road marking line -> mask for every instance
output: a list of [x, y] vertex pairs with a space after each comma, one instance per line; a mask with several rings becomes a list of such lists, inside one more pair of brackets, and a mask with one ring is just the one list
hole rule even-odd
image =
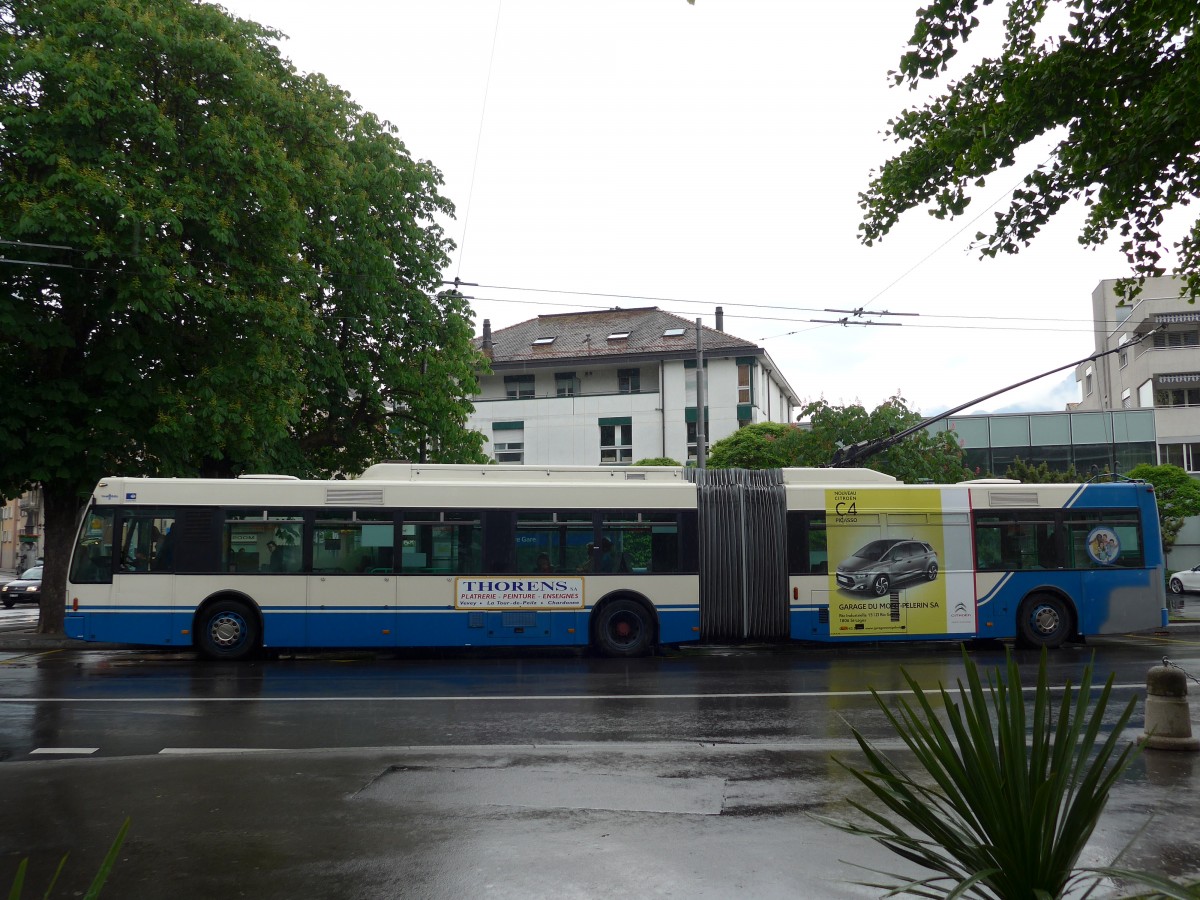
[[196, 755], [219, 754], [246, 753], [281, 752], [280, 750], [269, 748], [196, 748], [181, 747], [177, 748], [168, 747], [160, 750], [158, 755]]
[[[643, 700], [746, 699], [850, 697], [871, 697], [873, 693], [883, 696], [908, 696], [912, 692], [906, 688], [881, 690], [776, 692], [712, 693], [614, 694], [516, 695], [358, 696], [280, 697], [156, 697], [0, 698], [0, 704], [63, 703], [109, 703], [113, 704], [186, 703], [321, 703], [376, 702], [424, 703], [431, 702], [514, 702]], [[1113, 690], [1144, 690], [1145, 683], [1113, 684]], [[938, 687], [925, 687], [926, 694], [938, 694]], [[1092, 691], [1099, 691], [1103, 686], [1103, 682], [1093, 682]], [[957, 696], [957, 687], [946, 686], [946, 690], [952, 695]], [[1065, 686], [1052, 686], [1051, 691], [1062, 692]], [[1037, 689], [1028, 685], [1023, 691], [1031, 693]]]
[[96, 753], [101, 748], [95, 747], [88, 748], [80, 747], [62, 747], [58, 748], [37, 748], [30, 751], [30, 755], [88, 755]]
[[1163, 643], [1183, 645], [1200, 645], [1200, 642], [1194, 641], [1186, 641], [1179, 638], [1174, 638], [1169, 636], [1147, 635], [1149, 639]]
[[44, 656], [60, 653], [61, 649], [55, 649], [51, 650], [39, 651], [21, 654], [7, 659], [0, 660], [0, 665], [7, 664]]

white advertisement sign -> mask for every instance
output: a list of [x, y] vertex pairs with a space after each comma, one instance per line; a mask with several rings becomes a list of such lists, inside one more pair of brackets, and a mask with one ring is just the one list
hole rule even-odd
[[583, 608], [583, 577], [552, 577], [546, 578], [513, 576], [509, 578], [501, 577], [469, 577], [456, 579], [455, 607], [459, 609], [525, 609], [529, 608], [558, 609]]

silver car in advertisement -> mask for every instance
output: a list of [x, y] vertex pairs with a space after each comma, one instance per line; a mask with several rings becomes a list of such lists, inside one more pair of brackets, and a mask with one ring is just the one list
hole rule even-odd
[[913, 539], [888, 538], [871, 541], [839, 564], [836, 569], [836, 582], [841, 589], [854, 592], [863, 592], [882, 597], [889, 594], [894, 585], [915, 579], [935, 581], [938, 571], [938, 556], [933, 547], [925, 542]]

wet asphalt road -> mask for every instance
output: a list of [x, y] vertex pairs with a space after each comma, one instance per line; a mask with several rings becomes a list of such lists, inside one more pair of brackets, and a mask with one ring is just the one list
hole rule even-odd
[[[902, 690], [901, 664], [924, 686], [955, 682], [962, 660], [951, 645], [686, 652], [646, 660], [614, 661], [569, 654], [376, 657], [328, 654], [239, 665], [202, 663], [187, 655], [81, 650], [0, 654], [0, 791], [6, 809], [0, 840], [0, 888], [6, 888], [21, 856], [31, 857], [31, 887], [45, 884], [63, 851], [72, 851], [62, 885], [81, 889], [127, 815], [133, 824], [106, 897], [238, 897], [844, 897], [877, 895], [850, 882], [867, 876], [851, 864], [896, 869], [898, 864], [870, 843], [847, 838], [808, 815], [843, 815], [846, 796], [861, 796], [830, 756], [855, 760], [849, 724], [903, 758], [868, 690]], [[1200, 765], [1195, 756], [1154, 754], [1139, 760], [1116, 790], [1086, 861], [1106, 862], [1157, 812], [1126, 862], [1174, 874], [1200, 869]], [[1146, 669], [1165, 654], [1191, 672], [1200, 672], [1200, 638], [1147, 637], [1068, 647], [1050, 657], [1053, 683], [1075, 679], [1094, 650], [1099, 670], [1115, 674], [1120, 699], [1141, 693]], [[972, 651], [983, 666], [1002, 661], [1002, 647]], [[1129, 737], [1143, 731], [1140, 704]], [[1037, 655], [1020, 657], [1030, 673]]]

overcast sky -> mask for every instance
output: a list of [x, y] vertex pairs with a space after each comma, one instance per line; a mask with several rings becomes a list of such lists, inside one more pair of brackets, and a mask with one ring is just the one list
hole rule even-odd
[[[1115, 246], [1089, 252], [1076, 242], [1083, 208], [1069, 206], [1033, 245], [1014, 258], [982, 259], [968, 245], [1027, 170], [1015, 167], [991, 177], [961, 220], [939, 221], [916, 209], [879, 245], [867, 249], [857, 241], [858, 194], [894, 147], [881, 136], [888, 118], [920, 97], [888, 81], [912, 31], [917, 1], [867, 0], [846, 4], [774, 0], [607, 0], [227, 0], [226, 10], [283, 31], [282, 51], [300, 71], [322, 73], [364, 108], [393, 123], [414, 157], [431, 161], [441, 170], [458, 218], [445, 225], [458, 246], [446, 276], [473, 283], [476, 334], [487, 317], [495, 330], [546, 313], [616, 306], [656, 306], [712, 326], [715, 306], [724, 306], [726, 331], [764, 346], [801, 397], [874, 406], [897, 391], [928, 415], [1092, 353], [1090, 294], [1098, 282], [1128, 272]], [[976, 410], [1059, 410], [1080, 393], [1071, 371], [990, 400]], [[859, 307], [920, 315], [879, 317], [902, 326], [846, 327], [810, 323]], [[1046, 158], [1048, 142], [1017, 160], [1026, 166]], [[999, 25], [1002, 3], [979, 12]], [[980, 53], [999, 44], [980, 40]]]

